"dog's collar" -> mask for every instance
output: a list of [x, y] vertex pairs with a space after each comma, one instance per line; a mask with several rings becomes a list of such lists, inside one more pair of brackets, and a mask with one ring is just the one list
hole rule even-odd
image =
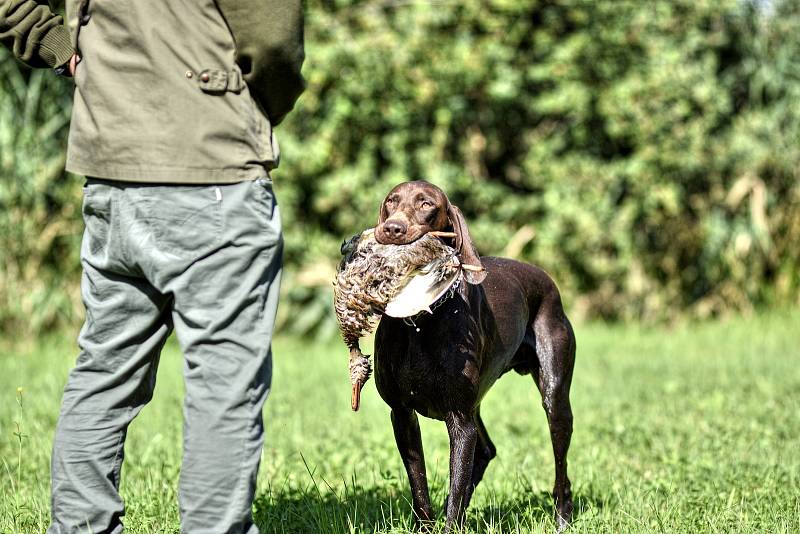
[[460, 286], [463, 279], [463, 274], [459, 274], [459, 275], [447, 291], [433, 303], [429, 307], [431, 314], [438, 308], [442, 306], [446, 301], [454, 297], [455, 294]]

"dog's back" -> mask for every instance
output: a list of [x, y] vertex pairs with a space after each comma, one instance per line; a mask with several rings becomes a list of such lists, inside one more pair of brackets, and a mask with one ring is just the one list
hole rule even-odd
[[511, 259], [499, 257], [482, 257], [481, 260], [487, 271], [486, 279], [477, 289], [474, 299], [481, 299], [485, 302], [474, 302], [474, 306], [481, 306], [483, 313], [489, 316], [484, 328], [489, 332], [495, 331], [491, 344], [486, 348], [498, 361], [490, 364], [504, 372], [513, 369], [522, 374], [535, 372], [538, 365], [536, 350], [536, 331], [555, 329], [563, 330], [562, 335], [572, 336], [572, 331], [563, 309], [560, 293], [553, 279], [540, 267]]
[[538, 381], [539, 357], [537, 353], [536, 330], [559, 328], [564, 335], [571, 336], [571, 329], [563, 311], [557, 287], [548, 274], [538, 267], [511, 259], [495, 257], [481, 257], [487, 276], [480, 285], [462, 284], [454, 296], [437, 307], [432, 315], [425, 312], [410, 320], [401, 320], [384, 317], [379, 325], [376, 340], [376, 384], [389, 405], [406, 397], [424, 415], [437, 418], [457, 399], [463, 409], [469, 410], [475, 407], [494, 382], [503, 374], [512, 369], [522, 374], [533, 373]]

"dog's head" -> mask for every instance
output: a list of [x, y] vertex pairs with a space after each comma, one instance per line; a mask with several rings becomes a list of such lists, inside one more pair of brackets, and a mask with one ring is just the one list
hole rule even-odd
[[375, 230], [375, 239], [382, 244], [407, 244], [415, 241], [427, 233], [433, 231], [450, 231], [456, 234], [454, 245], [462, 264], [473, 267], [464, 269], [465, 277], [469, 283], [478, 284], [484, 280], [486, 274], [468, 231], [466, 223], [459, 208], [451, 204], [443, 191], [436, 186], [424, 181], [413, 181], [399, 184], [390, 191], [381, 205], [378, 224]]

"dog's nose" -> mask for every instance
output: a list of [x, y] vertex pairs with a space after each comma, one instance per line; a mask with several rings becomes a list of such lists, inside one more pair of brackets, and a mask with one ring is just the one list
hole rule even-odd
[[403, 236], [407, 233], [407, 225], [400, 221], [390, 221], [385, 222], [383, 226], [383, 231], [386, 236], [390, 238], [399, 238]]

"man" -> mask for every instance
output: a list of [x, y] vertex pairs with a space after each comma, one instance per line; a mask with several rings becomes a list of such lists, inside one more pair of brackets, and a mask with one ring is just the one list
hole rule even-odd
[[43, 0], [0, 0], [0, 39], [21, 60], [34, 67], [51, 67], [75, 80], [75, 92], [66, 170], [87, 176], [83, 210], [85, 225], [81, 254], [86, 321], [79, 335], [80, 355], [66, 385], [52, 453], [52, 533], [121, 532], [124, 507], [118, 492], [127, 426], [152, 396], [160, 350], [174, 327], [185, 358], [184, 448], [179, 497], [182, 531], [192, 533], [255, 533], [251, 509], [263, 439], [261, 410], [271, 381], [271, 341], [281, 267], [282, 233], [268, 171], [278, 165], [278, 149], [271, 130], [291, 110], [302, 89], [303, 18], [301, 0], [67, 0], [67, 27]]

